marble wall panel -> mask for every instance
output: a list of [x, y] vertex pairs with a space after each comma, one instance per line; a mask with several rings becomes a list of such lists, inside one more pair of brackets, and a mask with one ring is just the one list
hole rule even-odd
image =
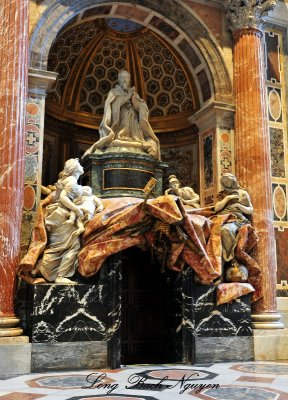
[[280, 88], [270, 87], [268, 85], [267, 89], [268, 105], [269, 117], [269, 121], [281, 123], [283, 122], [282, 113], [282, 93]]
[[265, 38], [266, 60], [266, 77], [268, 81], [277, 82], [279, 83], [281, 79], [281, 69], [279, 61], [280, 50], [279, 35], [271, 31], [267, 31], [269, 32], [265, 32]]
[[199, 147], [200, 169], [200, 198], [202, 206], [208, 206], [214, 204], [217, 188], [215, 183], [217, 175], [218, 168], [217, 153], [216, 132], [216, 128], [213, 128], [206, 130], [199, 135]]
[[228, 173], [233, 173], [233, 158], [232, 149], [233, 145], [232, 140], [232, 133], [228, 130], [223, 129], [219, 129], [219, 134], [218, 132], [220, 147], [220, 166], [221, 174]]
[[[107, 296], [102, 294], [102, 286], [86, 285], [64, 285], [46, 284], [44, 285], [28, 285], [26, 288], [26, 327], [26, 333], [31, 337], [32, 343], [48, 343], [78, 341], [98, 341], [106, 338], [106, 323], [107, 307], [106, 309]], [[23, 286], [22, 295], [25, 289]]]
[[287, 221], [287, 200], [286, 189], [286, 185], [276, 184], [272, 184], [273, 194], [273, 203], [274, 217], [274, 221]]
[[201, 61], [195, 50], [193, 48], [187, 41], [186, 39], [182, 39], [180, 43], [179, 42], [179, 47], [189, 60], [193, 68], [195, 68], [201, 65]]
[[204, 163], [204, 186], [205, 190], [210, 189], [213, 185], [213, 137], [214, 136], [210, 135], [204, 138], [203, 143]]
[[24, 199], [21, 232], [21, 256], [24, 255], [27, 250], [33, 226], [35, 212], [40, 196], [39, 190], [41, 179], [41, 169], [39, 163], [39, 159], [41, 159], [42, 153], [43, 132], [41, 131], [41, 127], [44, 99], [32, 96], [29, 96], [27, 100], [26, 109], [27, 116], [26, 119], [26, 135], [25, 158], [24, 185]]
[[288, 276], [287, 270], [288, 262], [288, 254], [287, 250], [288, 236], [288, 230], [286, 229], [282, 231], [275, 229], [276, 248], [277, 250], [277, 282], [280, 283], [282, 279], [283, 280], [287, 280]]
[[[282, 32], [280, 27], [272, 26], [267, 28], [265, 34], [265, 53], [266, 75], [266, 85], [268, 105], [268, 120], [270, 141], [271, 163], [272, 186], [273, 194], [273, 215], [274, 225], [280, 232], [288, 228], [287, 204], [288, 164], [286, 154], [288, 146], [287, 139], [287, 121], [286, 97], [285, 99], [287, 73], [284, 60], [287, 55], [288, 45], [286, 35]], [[278, 270], [283, 270], [283, 259], [277, 255]], [[281, 247], [280, 241], [281, 233], [276, 238], [277, 249]]]
[[271, 173], [273, 177], [285, 178], [285, 167], [284, 144], [284, 134], [282, 128], [276, 128], [270, 126], [269, 129], [270, 138], [271, 160]]

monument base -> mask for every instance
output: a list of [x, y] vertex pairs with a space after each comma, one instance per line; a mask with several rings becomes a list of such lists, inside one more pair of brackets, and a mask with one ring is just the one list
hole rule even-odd
[[2, 360], [0, 364], [0, 377], [8, 377], [26, 374], [31, 372], [31, 345], [27, 336], [20, 336], [16, 337], [4, 337], [0, 338], [0, 359]]
[[49, 343], [32, 343], [31, 372], [40, 372], [72, 370], [95, 369], [107, 368], [107, 341], [91, 341], [89, 342], [71, 342]]
[[[139, 346], [134, 340], [135, 331], [141, 333], [141, 320], [139, 327], [127, 311], [127, 297], [123, 289], [128, 288], [131, 277], [127, 272], [128, 264], [135, 265], [135, 280], [139, 278], [139, 269], [144, 270], [149, 260], [148, 253], [146, 259], [138, 248], [132, 253], [127, 250], [108, 258], [98, 273], [87, 282], [74, 285], [64, 285], [48, 284], [32, 285], [22, 282], [18, 295], [17, 314], [20, 318], [24, 332], [29, 335], [32, 346], [32, 372], [57, 370], [103, 368], [119, 368], [123, 358], [127, 328], [134, 333], [128, 341], [129, 346]], [[249, 294], [225, 304], [216, 305], [217, 287], [195, 284], [193, 269], [187, 268], [180, 274], [168, 270], [160, 274], [162, 285], [162, 302], [159, 306], [163, 320], [159, 335], [153, 343], [154, 338], [141, 336], [142, 347], [165, 345], [159, 357], [172, 363], [192, 364], [210, 362], [244, 361], [253, 360], [253, 333], [251, 327], [251, 310]], [[145, 293], [150, 294], [142, 288], [143, 295], [138, 298], [137, 309], [149, 314]], [[122, 284], [121, 275], [126, 277]], [[139, 256], [143, 262], [143, 266], [139, 262]], [[127, 325], [126, 331], [121, 329]], [[155, 264], [152, 270], [155, 274]], [[135, 364], [138, 357], [136, 353]]]
[[288, 360], [288, 329], [286, 328], [284, 329], [254, 329], [254, 349], [255, 361], [267, 361]]
[[73, 278], [82, 281], [75, 285], [44, 284], [32, 285], [22, 281], [17, 294], [16, 311], [21, 321], [21, 326], [25, 333], [30, 339], [30, 353], [29, 358], [33, 372], [60, 370], [72, 370], [102, 368], [117, 368], [120, 364], [118, 353], [118, 330], [120, 321], [117, 313], [119, 306], [117, 302], [119, 295], [119, 262], [116, 257], [111, 256], [95, 277], [84, 283], [82, 278], [76, 274]]
[[235, 362], [254, 361], [253, 337], [226, 336], [224, 337], [195, 337], [195, 356], [194, 363], [197, 364], [207, 363], [228, 362]]
[[143, 189], [151, 178], [154, 178], [158, 181], [151, 196], [157, 197], [163, 194], [163, 180], [165, 169], [169, 166], [148, 155], [121, 151], [119, 148], [118, 152], [108, 151], [98, 154], [94, 154], [90, 155], [84, 159], [83, 164], [85, 172], [81, 180], [82, 185], [87, 185], [91, 186], [95, 195], [104, 198], [128, 196], [141, 198], [145, 198], [145, 193]]
[[251, 326], [251, 313], [250, 294], [246, 295], [229, 303], [222, 304], [217, 307], [216, 300], [217, 287], [213, 286], [204, 286], [195, 284], [192, 289], [192, 321], [194, 328], [192, 332], [194, 343], [193, 364], [206, 363], [244, 361], [250, 361], [254, 359], [253, 348], [253, 334]]

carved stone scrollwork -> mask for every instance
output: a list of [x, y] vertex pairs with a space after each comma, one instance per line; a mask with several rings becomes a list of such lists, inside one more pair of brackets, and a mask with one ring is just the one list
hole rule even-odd
[[224, 0], [224, 7], [226, 11], [226, 15], [228, 20], [228, 25], [227, 29], [233, 32], [240, 29], [246, 28], [250, 28], [261, 29], [263, 22], [263, 17], [276, 6], [277, 0]]

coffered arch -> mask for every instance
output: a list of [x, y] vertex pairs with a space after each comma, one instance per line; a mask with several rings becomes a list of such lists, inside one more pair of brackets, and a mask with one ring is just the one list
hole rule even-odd
[[[46, 2], [47, 7], [32, 32], [30, 50], [30, 67], [37, 69], [47, 69], [48, 57], [51, 46], [59, 32], [66, 24], [74, 22], [80, 18], [127, 18], [141, 24], [166, 39], [186, 61], [200, 94], [199, 99], [201, 106], [213, 100], [232, 104], [232, 84], [218, 42], [199, 18], [180, 0], [170, 0], [168, 7], [163, 3], [150, 0], [119, 1], [93, 0], [56, 0], [52, 2]], [[203, 97], [201, 89], [205, 88], [207, 94]], [[45, 2], [41, 5], [45, 6]]]

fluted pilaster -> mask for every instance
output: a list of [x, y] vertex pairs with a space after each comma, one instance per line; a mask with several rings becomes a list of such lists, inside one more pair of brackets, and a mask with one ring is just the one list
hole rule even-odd
[[27, 59], [28, 37], [28, 0], [2, 0], [0, 10], [0, 145], [1, 156], [0, 163], [0, 336], [10, 336], [21, 335], [22, 330], [17, 328], [18, 320], [14, 315], [15, 271], [18, 261], [20, 242], [20, 228], [23, 202], [24, 176], [25, 121], [25, 110], [27, 83]]

